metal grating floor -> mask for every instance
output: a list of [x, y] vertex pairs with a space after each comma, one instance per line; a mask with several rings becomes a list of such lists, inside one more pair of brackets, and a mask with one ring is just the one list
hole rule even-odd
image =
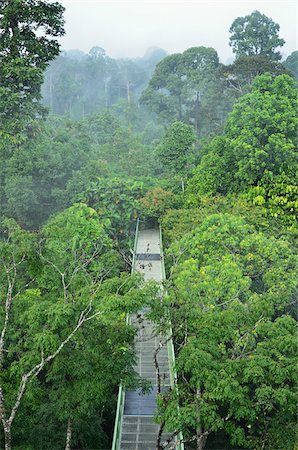
[[[143, 394], [139, 391], [127, 392], [125, 394], [124, 414], [122, 425], [121, 443], [120, 450], [154, 450], [156, 447], [159, 426], [152, 420], [156, 410], [156, 398], [157, 392], [156, 369], [154, 362], [154, 353], [159, 344], [165, 340], [162, 336], [156, 335], [153, 325], [144, 317], [144, 311], [132, 317], [132, 323], [136, 324], [138, 331], [136, 339], [136, 346], [137, 364], [134, 368], [138, 374], [152, 383], [152, 389], [149, 393]], [[160, 239], [159, 230], [144, 230], [139, 232], [136, 251], [137, 255], [135, 270], [143, 273], [145, 281], [153, 279], [158, 282], [162, 282], [162, 263], [160, 255]], [[167, 390], [170, 385], [170, 381], [169, 364], [167, 350], [167, 345], [163, 345], [157, 354], [157, 359], [160, 372], [161, 386], [163, 391]], [[163, 433], [161, 441], [165, 443], [169, 436], [169, 433]]]

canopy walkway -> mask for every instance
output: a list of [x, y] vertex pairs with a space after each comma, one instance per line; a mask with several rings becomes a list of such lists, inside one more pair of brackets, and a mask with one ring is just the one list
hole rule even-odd
[[[174, 352], [172, 340], [155, 332], [153, 324], [145, 318], [146, 311], [139, 311], [139, 313], [131, 316], [128, 320], [138, 328], [135, 345], [137, 360], [135, 370], [139, 375], [152, 383], [152, 389], [149, 394], [143, 394], [139, 391], [127, 392], [120, 386], [119, 391], [112, 450], [156, 450], [160, 426], [154, 422], [154, 416], [156, 409], [156, 399], [158, 389], [156, 363], [159, 369], [159, 386], [162, 392], [174, 387], [175, 382], [174, 361]], [[165, 278], [161, 233], [159, 229], [153, 229], [139, 230], [139, 220], [137, 223], [132, 270], [142, 273], [145, 281], [154, 280], [160, 283]], [[178, 443], [174, 445], [176, 441], [172, 441], [164, 448], [183, 450], [183, 444]], [[160, 438], [160, 445], [165, 444], [172, 433], [161, 433]], [[160, 346], [160, 342], [165, 344]]]

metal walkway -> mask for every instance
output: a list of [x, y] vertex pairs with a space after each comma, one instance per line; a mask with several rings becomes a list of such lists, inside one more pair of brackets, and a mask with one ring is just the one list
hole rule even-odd
[[[161, 347], [156, 354], [156, 349], [160, 347], [160, 343], [165, 343], [166, 338], [157, 334], [154, 330], [153, 324], [148, 321], [145, 316], [145, 311], [141, 311], [130, 318], [130, 322], [137, 326], [136, 347], [137, 364], [134, 369], [140, 376], [150, 381], [153, 388], [149, 394], [143, 394], [138, 391], [124, 393], [120, 385], [117, 413], [112, 450], [155, 450], [157, 446], [157, 438], [160, 427], [154, 421], [154, 415], [156, 411], [157, 382], [156, 367], [154, 360], [155, 353], [159, 368], [161, 392], [168, 390], [173, 383], [169, 356], [173, 355], [173, 350], [169, 352], [169, 345], [173, 345], [171, 341]], [[164, 277], [164, 268], [160, 230], [156, 229], [139, 230], [137, 225], [135, 244], [133, 270], [142, 273], [145, 281], [154, 280], [160, 283]], [[161, 437], [161, 444], [166, 442], [171, 434], [163, 433]], [[182, 450], [184, 446], [180, 444], [174, 448]], [[173, 448], [173, 441], [170, 446], [164, 448]]]

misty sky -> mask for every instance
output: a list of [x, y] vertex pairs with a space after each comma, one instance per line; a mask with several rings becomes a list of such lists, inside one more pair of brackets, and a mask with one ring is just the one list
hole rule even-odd
[[232, 55], [232, 51], [228, 44], [229, 36], [229, 27], [236, 17], [249, 14], [256, 9], [271, 18], [280, 25], [280, 35], [286, 42], [281, 51], [285, 57], [298, 48], [297, 31], [297, 2], [292, 0], [276, 1], [272, 0], [258, 1], [237, 1], [215, 0], [203, 1], [198, 0], [190, 1], [141, 1], [111, 0], [107, 1], [95, 0], [59, 0], [66, 8], [65, 16], [66, 22], [66, 34], [61, 40], [62, 48], [66, 50], [73, 49], [79, 49], [87, 52], [94, 46], [103, 47], [109, 56], [116, 58], [142, 56], [148, 47], [153, 46], [161, 47], [169, 53], [181, 52], [190, 47], [197, 46], [208, 46], [216, 49], [222, 62], [230, 62]]

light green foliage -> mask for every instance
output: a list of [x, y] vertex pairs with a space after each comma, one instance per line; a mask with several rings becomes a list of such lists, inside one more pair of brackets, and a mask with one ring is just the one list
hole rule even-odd
[[279, 218], [283, 223], [286, 226], [293, 231], [297, 230], [298, 204], [298, 192], [297, 173], [289, 170], [287, 174], [283, 172], [275, 176], [270, 172], [265, 172], [264, 176], [259, 184], [248, 192], [248, 197], [252, 200], [254, 204], [262, 206], [266, 209], [271, 216]]
[[52, 286], [53, 291], [63, 280], [63, 285], [65, 284], [63, 295], [68, 300], [77, 295], [77, 290], [89, 285], [100, 281], [109, 276], [118, 275], [121, 264], [118, 256], [112, 247], [112, 242], [108, 236], [110, 229], [110, 221], [101, 219], [96, 211], [84, 204], [76, 204], [51, 219], [42, 229], [42, 234], [45, 238], [45, 243], [41, 245], [40, 251], [42, 258], [45, 262], [49, 261], [52, 266], [52, 271], [48, 268], [45, 273], [43, 283], [45, 287]]
[[[5, 400], [5, 420], [14, 404], [21, 378], [37, 364], [57, 350], [74, 329], [83, 313], [90, 316], [98, 314], [83, 324], [52, 360], [45, 364], [43, 370], [28, 383], [16, 416], [13, 439], [14, 445], [26, 445], [30, 448], [61, 448], [65, 440], [67, 422], [71, 419], [73, 430], [73, 445], [79, 445], [83, 448], [106, 448], [107, 439], [100, 427], [96, 430], [88, 421], [102, 421], [103, 411], [106, 418], [113, 416], [115, 404], [114, 394], [121, 379], [133, 389], [139, 382], [132, 370], [134, 359], [131, 345], [135, 331], [125, 323], [126, 314], [137, 310], [156, 294], [157, 288], [153, 286], [139, 290], [140, 278], [127, 275], [119, 276], [120, 258], [113, 249], [109, 233], [109, 221], [100, 219], [96, 211], [82, 204], [77, 204], [52, 219], [37, 235], [24, 231], [12, 220], [6, 220], [2, 226], [0, 277], [0, 294], [2, 298], [0, 312], [0, 332], [6, 326], [4, 352], [0, 351], [0, 382]], [[36, 435], [28, 433], [28, 429], [35, 430]], [[6, 311], [8, 311], [8, 322], [5, 326]], [[93, 431], [88, 437], [89, 424]], [[6, 296], [11, 300], [9, 304], [5, 300]]]
[[219, 213], [230, 214], [234, 216], [240, 217], [245, 220], [248, 224], [253, 225], [259, 231], [261, 231], [267, 235], [274, 235], [279, 238], [281, 232], [283, 236], [286, 230], [280, 230], [273, 219], [267, 216], [263, 208], [253, 205], [252, 202], [245, 198], [236, 196], [235, 195], [227, 197], [217, 195], [215, 196], [207, 196], [193, 197], [186, 194], [184, 204], [184, 209], [176, 209], [168, 210], [162, 219], [161, 224], [163, 231], [163, 235], [167, 248], [176, 241], [181, 239], [183, 236], [199, 226], [203, 221], [211, 215]]
[[[231, 443], [242, 447], [257, 448], [276, 446], [291, 449], [295, 440], [294, 428], [295, 424], [295, 322], [290, 314], [297, 287], [296, 274], [298, 261], [288, 241], [266, 236], [240, 218], [229, 214], [218, 214], [207, 217], [200, 226], [171, 246], [177, 263], [172, 272], [168, 301], [175, 307], [171, 309], [171, 320], [176, 339], [181, 343], [176, 362], [179, 376], [179, 398], [174, 391], [162, 401], [160, 413], [164, 415], [169, 427], [182, 427], [185, 439], [199, 438], [203, 443], [211, 431], [223, 430], [230, 434]], [[179, 414], [174, 410], [179, 403]], [[287, 430], [286, 441], [284, 435], [285, 426]]]
[[272, 171], [274, 175], [289, 167], [293, 167], [297, 162], [295, 153], [296, 145], [297, 117], [296, 118], [297, 98], [293, 80], [285, 74], [274, 78], [269, 75], [263, 75], [255, 79], [251, 93], [243, 97], [235, 106], [233, 111], [230, 115], [226, 128], [226, 134], [230, 142], [232, 153], [236, 160], [238, 166], [235, 177], [239, 184], [250, 185], [256, 184], [262, 177], [265, 170]]
[[268, 57], [273, 60], [277, 60], [281, 59], [280, 53], [276, 51], [276, 48], [283, 46], [285, 42], [278, 34], [280, 26], [268, 17], [258, 11], [256, 11], [246, 16], [236, 18], [232, 24], [229, 31], [231, 32], [230, 43], [237, 58], [244, 55], [263, 55]]
[[[297, 100], [294, 80], [285, 74], [274, 78], [268, 74], [255, 78], [252, 87], [252, 92], [242, 97], [235, 106], [227, 121], [225, 137], [215, 138], [206, 148], [200, 164], [194, 171], [194, 176], [189, 185], [189, 192], [191, 197], [219, 193], [223, 194], [239, 192], [246, 192], [253, 186], [260, 186], [256, 189], [265, 189], [263, 194], [253, 189], [252, 192], [256, 192], [255, 198], [260, 195], [264, 197], [263, 204], [267, 205], [270, 214], [281, 216], [286, 223], [294, 225], [295, 217], [295, 202], [290, 195], [295, 195], [297, 180], [296, 174], [298, 165], [296, 148], [297, 120], [296, 114]], [[274, 184], [269, 194], [268, 180]], [[259, 199], [253, 201], [260, 204]], [[283, 174], [292, 174], [285, 177]], [[287, 179], [289, 183], [286, 187]]]

